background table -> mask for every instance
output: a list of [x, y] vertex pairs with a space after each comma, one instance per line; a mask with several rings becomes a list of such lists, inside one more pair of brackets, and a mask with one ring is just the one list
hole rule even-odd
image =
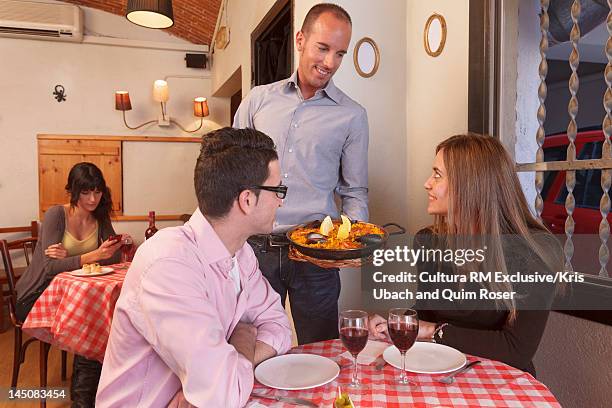
[[[359, 365], [361, 382], [369, 387], [364, 390], [352, 391], [347, 387], [350, 382], [353, 367], [342, 368], [338, 378], [327, 385], [308, 390], [294, 391], [287, 391], [271, 389], [256, 382], [254, 392], [283, 396], [305, 398], [326, 408], [333, 407], [333, 402], [337, 394], [337, 385], [341, 386], [344, 392], [348, 392], [356, 407], [388, 407], [392, 408], [411, 407], [561, 407], [548, 389], [529, 374], [497, 361], [468, 356], [468, 362], [477, 359], [483, 362], [457, 377], [452, 385], [447, 385], [436, 382], [444, 375], [429, 375], [408, 373], [410, 380], [418, 384], [409, 388], [400, 386], [395, 383], [399, 370], [387, 364], [383, 370], [377, 371], [374, 364], [368, 366]], [[289, 353], [311, 353], [333, 358], [346, 351], [339, 339], [299, 346], [293, 349]], [[258, 403], [265, 406], [282, 407], [296, 407], [271, 400], [252, 397], [246, 407], [254, 406]]]
[[106, 275], [93, 277], [79, 277], [73, 276], [66, 272], [58, 274], [36, 302], [23, 325], [24, 332], [56, 346], [61, 349], [92, 359], [102, 362], [109, 336], [115, 304], [119, 296], [129, 263], [110, 265], [114, 272]]

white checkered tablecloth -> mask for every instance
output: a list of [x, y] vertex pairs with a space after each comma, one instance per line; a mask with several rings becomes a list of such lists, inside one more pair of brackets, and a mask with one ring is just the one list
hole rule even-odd
[[[348, 392], [357, 408], [366, 407], [394, 408], [405, 407], [545, 407], [561, 407], [548, 389], [529, 374], [497, 361], [468, 356], [468, 362], [478, 358], [483, 362], [457, 377], [452, 385], [445, 385], [435, 381], [444, 375], [408, 374], [410, 380], [418, 384], [409, 388], [396, 385], [396, 378], [400, 371], [387, 364], [383, 370], [377, 371], [374, 364], [368, 366], [359, 365], [359, 377], [366, 386], [363, 390], [352, 391], [347, 387], [350, 382], [352, 367], [342, 368], [338, 378], [329, 384], [309, 390], [293, 391], [274, 390], [256, 382], [253, 392], [308, 399], [322, 407], [333, 407], [339, 384], [344, 392]], [[340, 340], [330, 340], [296, 347], [289, 352], [294, 353], [308, 353], [333, 358], [346, 351]], [[246, 407], [269, 406], [267, 407], [294, 407], [294, 405], [251, 397]]]
[[73, 276], [66, 272], [58, 274], [36, 302], [23, 325], [24, 332], [56, 346], [61, 349], [92, 359], [102, 362], [109, 336], [115, 304], [119, 296], [129, 263], [110, 265], [115, 271], [111, 274], [93, 277], [79, 277]]

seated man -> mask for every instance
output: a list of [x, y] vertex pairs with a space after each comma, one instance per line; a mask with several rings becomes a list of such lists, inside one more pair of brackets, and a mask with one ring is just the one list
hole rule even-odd
[[110, 337], [105, 356], [96, 401], [96, 407], [165, 407], [181, 389], [187, 402], [198, 407], [238, 407], [246, 404], [254, 383], [254, 366], [273, 355], [286, 353], [292, 343], [290, 326], [277, 294], [260, 272], [256, 258], [246, 240], [250, 235], [271, 233], [276, 210], [282, 203], [287, 188], [281, 184], [279, 163], [273, 140], [257, 130], [224, 128], [204, 135], [195, 170], [195, 188], [199, 207], [184, 226], [162, 229], [139, 248], [129, 269], [115, 310]]

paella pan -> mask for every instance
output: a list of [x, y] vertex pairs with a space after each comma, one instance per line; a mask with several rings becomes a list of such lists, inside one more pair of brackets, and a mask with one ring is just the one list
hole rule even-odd
[[[362, 258], [367, 258], [377, 249], [384, 247], [390, 235], [404, 234], [406, 229], [395, 223], [388, 223], [381, 226], [375, 224], [358, 221], [352, 221], [347, 237], [343, 239], [338, 238], [338, 233], [343, 224], [341, 220], [334, 220], [332, 229], [321, 235], [321, 219], [309, 223], [298, 225], [287, 231], [286, 236], [292, 246], [303, 254], [315, 258], [329, 260], [344, 260]], [[388, 227], [395, 227], [397, 231], [390, 232]]]

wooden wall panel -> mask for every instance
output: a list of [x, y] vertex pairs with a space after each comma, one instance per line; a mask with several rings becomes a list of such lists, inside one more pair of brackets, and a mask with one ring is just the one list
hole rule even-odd
[[123, 210], [121, 141], [79, 140], [38, 140], [39, 157], [39, 214], [42, 220], [44, 212], [53, 205], [68, 203], [69, 197], [65, 189], [68, 173], [74, 164], [85, 161], [93, 163], [100, 168], [111, 191], [113, 202], [113, 209], [117, 215], [121, 215]]
[[74, 155], [92, 155], [96, 156], [101, 155], [120, 156], [121, 150], [121, 143], [113, 142], [110, 143], [98, 140], [67, 139], [65, 140], [39, 140], [38, 142], [39, 154]]

